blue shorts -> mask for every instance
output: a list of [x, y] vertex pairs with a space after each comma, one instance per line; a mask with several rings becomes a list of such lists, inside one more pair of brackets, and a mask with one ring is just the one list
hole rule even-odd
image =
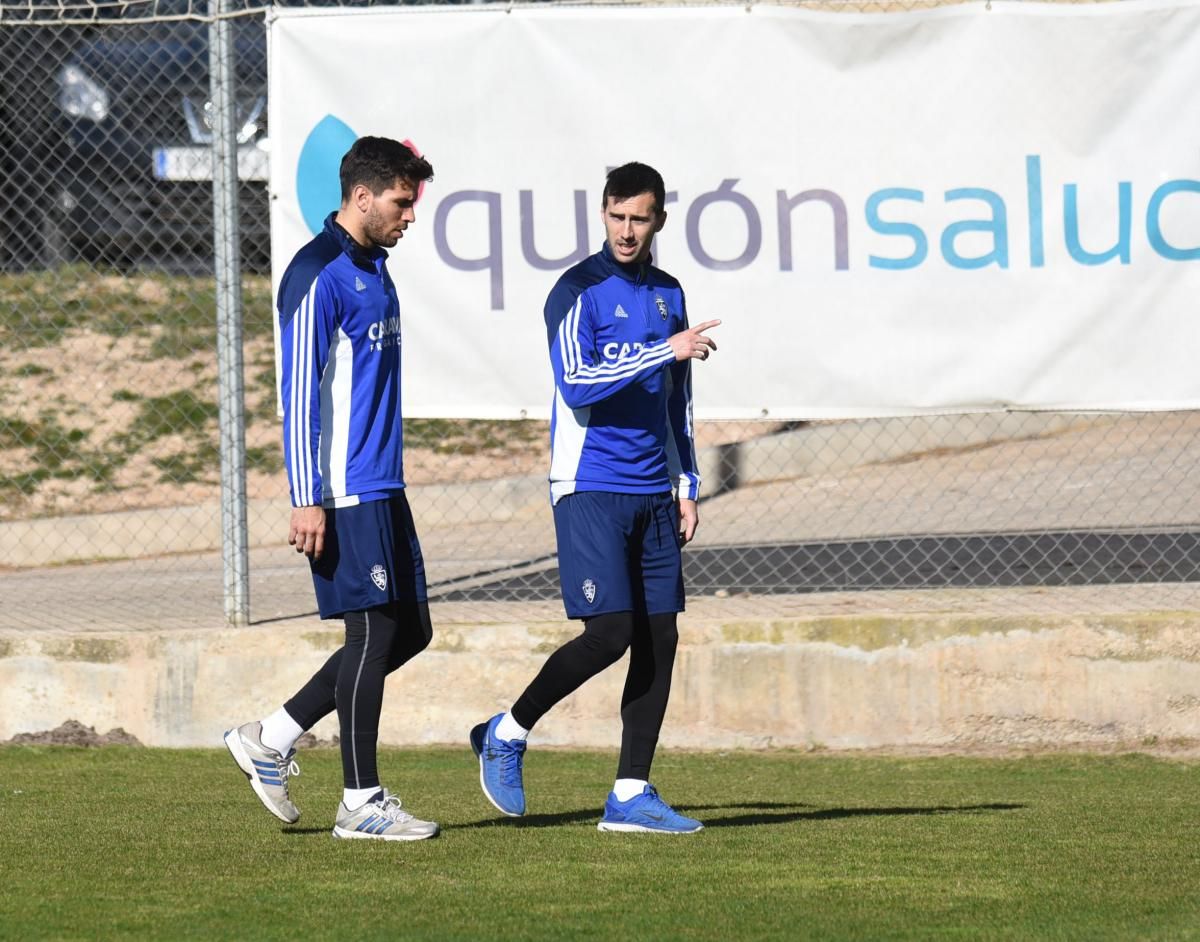
[[685, 610], [681, 552], [675, 503], [671, 492], [647, 495], [589, 491], [579, 491], [561, 498], [554, 508], [560, 583], [563, 601], [568, 618], [586, 619], [604, 613], [627, 611], [643, 614], [678, 612]]
[[362, 611], [394, 602], [409, 604], [428, 602], [424, 561], [406, 495], [401, 492], [388, 498], [340, 508], [327, 508], [324, 548], [321, 558], [310, 563], [319, 611], [322, 618], [332, 618], [351, 611]]

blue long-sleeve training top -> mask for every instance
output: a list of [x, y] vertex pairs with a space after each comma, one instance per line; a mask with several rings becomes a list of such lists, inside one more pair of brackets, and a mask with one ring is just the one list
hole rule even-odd
[[321, 232], [297, 253], [282, 277], [277, 302], [281, 335], [284, 456], [293, 506], [321, 505], [339, 507], [387, 497], [403, 489], [400, 313], [395, 287], [385, 267], [386, 251], [360, 247], [329, 215]]
[[678, 280], [649, 264], [626, 265], [615, 260], [606, 241], [603, 249], [565, 272], [547, 298], [544, 314], [555, 384], [551, 424], [551, 502], [578, 490], [639, 494], [664, 492], [677, 486], [679, 497], [697, 499], [700, 483], [694, 447], [690, 361], [677, 362], [667, 338], [688, 327], [684, 295]]

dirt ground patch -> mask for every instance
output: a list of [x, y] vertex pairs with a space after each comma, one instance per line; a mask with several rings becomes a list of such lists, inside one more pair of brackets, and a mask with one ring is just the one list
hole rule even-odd
[[112, 745], [139, 746], [143, 745], [138, 739], [120, 727], [115, 728], [104, 734], [97, 733], [95, 729], [72, 719], [66, 721], [54, 730], [18, 734], [8, 740], [8, 744], [17, 745], [61, 745], [91, 748]]

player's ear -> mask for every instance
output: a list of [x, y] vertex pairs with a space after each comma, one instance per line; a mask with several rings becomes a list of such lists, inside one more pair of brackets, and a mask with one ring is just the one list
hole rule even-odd
[[654, 230], [655, 233], [660, 232], [663, 228], [667, 220], [667, 211], [662, 211], [657, 214], [657, 219]]
[[352, 201], [359, 211], [366, 213], [370, 207], [371, 201], [373, 195], [369, 187], [363, 184], [356, 184], [353, 189], [352, 194]]

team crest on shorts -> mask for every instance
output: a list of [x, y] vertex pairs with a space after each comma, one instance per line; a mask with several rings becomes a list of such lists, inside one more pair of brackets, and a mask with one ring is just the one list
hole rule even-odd
[[584, 581], [582, 585], [582, 589], [587, 602], [590, 604], [594, 602], [597, 588], [595, 582], [589, 578]]
[[380, 564], [375, 564], [370, 571], [370, 576], [376, 587], [382, 591], [386, 590], [387, 586], [387, 570]]
[[655, 301], [662, 318], [664, 321], [668, 319], [669, 313], [665, 300], [660, 296], [656, 296]]

